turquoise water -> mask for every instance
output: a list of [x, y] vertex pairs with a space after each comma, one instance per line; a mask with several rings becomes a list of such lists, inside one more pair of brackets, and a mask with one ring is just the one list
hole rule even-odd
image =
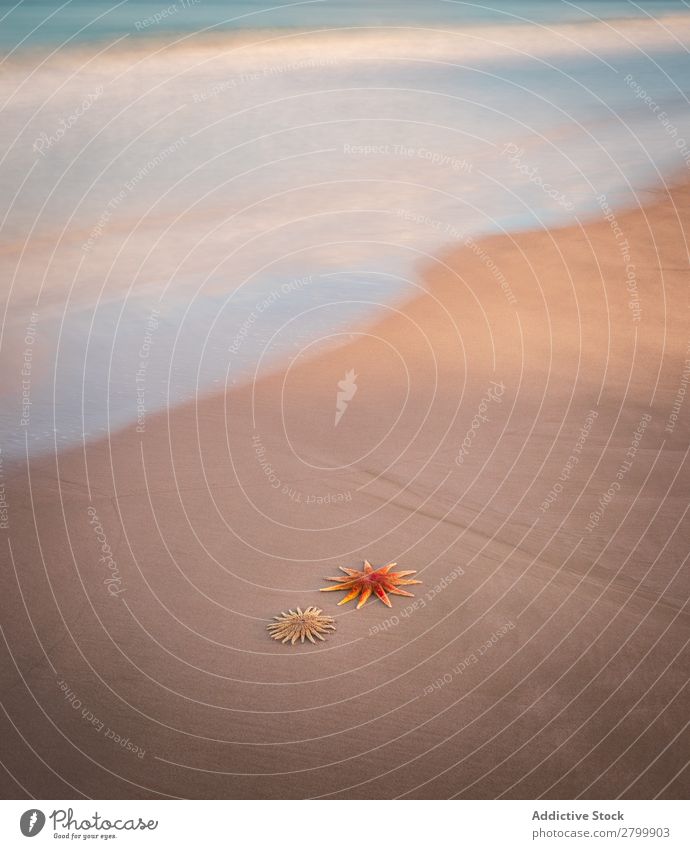
[[[4, 303], [0, 343], [0, 445], [6, 456], [64, 447], [124, 425], [145, 426], [147, 416], [171, 404], [242, 382], [286, 362], [313, 343], [337, 344], [392, 303], [418, 293], [420, 266], [437, 251], [491, 233], [565, 225], [601, 214], [601, 194], [615, 211], [647, 200], [649, 190], [686, 172], [690, 158], [690, 18], [683, 4], [569, 3], [504, 3], [491, 12], [477, 3], [303, 3], [264, 12], [257, 3], [197, 4], [67, 4], [51, 17], [54, 4], [3, 4], [2, 39], [8, 53], [35, 27], [35, 31], [3, 61], [0, 83], [0, 217], [3, 241], [0, 264]], [[143, 27], [163, 9], [176, 10]], [[209, 25], [220, 32], [194, 34]]]
[[687, 5], [680, 0], [645, 0], [635, 4], [621, 0], [592, 0], [576, 3], [548, 0], [528, 2], [521, 0], [498, 0], [486, 4], [458, 2], [454, 0], [389, 0], [310, 0], [294, 3], [272, 3], [253, 0], [226, 0], [220, 3], [209, 0], [179, 0], [173, 3], [130, 0], [122, 3], [93, 0], [86, 2], [41, 2], [37, 0], [0, 0], [0, 44], [9, 47], [36, 44], [57, 44], [67, 41], [117, 38], [126, 35], [137, 37], [163, 32], [192, 33], [207, 30], [361, 26], [434, 25], [465, 26], [493, 23], [559, 22], [637, 16], [647, 13], [653, 16], [687, 10]]

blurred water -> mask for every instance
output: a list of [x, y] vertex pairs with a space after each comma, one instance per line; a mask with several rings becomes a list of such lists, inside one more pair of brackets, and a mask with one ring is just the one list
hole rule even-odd
[[[320, 339], [334, 344], [391, 302], [419, 291], [418, 265], [441, 246], [486, 233], [565, 224], [600, 213], [599, 194], [618, 209], [645, 199], [645, 191], [686, 168], [690, 135], [688, 17], [618, 23], [561, 23], [587, 14], [569, 4], [505, 3], [490, 13], [469, 3], [326, 4], [311, 7], [271, 12], [267, 22], [322, 26], [339, 22], [432, 21], [445, 9], [444, 32], [423, 27], [315, 32], [246, 30], [221, 36], [188, 38], [170, 50], [160, 28], [146, 41], [129, 38], [112, 45], [87, 39], [45, 60], [45, 51], [21, 50], [6, 59], [0, 82], [0, 216], [3, 232], [2, 266], [6, 307], [3, 325], [0, 433], [4, 454], [51, 450], [129, 423], [143, 427], [151, 411], [252, 377]], [[119, 33], [125, 12], [139, 21], [162, 7], [128, 3], [88, 31], [101, 37]], [[219, 13], [220, 5], [200, 4], [171, 14], [192, 29]], [[504, 10], [553, 20], [555, 26], [506, 25]], [[619, 15], [625, 3], [589, 3], [601, 15]], [[58, 15], [47, 27], [55, 41], [71, 24]], [[22, 5], [7, 17], [39, 13]], [[227, 8], [259, 9], [253, 4], [222, 4]], [[453, 26], [459, 14], [473, 27]]]
[[55, 0], [0, 0], [0, 44], [9, 47], [122, 37], [126, 34], [136, 37], [146, 37], [155, 32], [191, 33], [212, 29], [307, 28], [419, 25], [469, 26], [490, 23], [564, 22], [648, 15], [654, 16], [687, 10], [687, 4], [680, 0], [584, 0], [574, 3], [563, 0], [495, 0], [486, 4], [456, 0], [303, 0], [299, 2], [265, 2], [261, 0], [178, 0], [174, 2], [143, 0], [85, 0], [62, 2]]

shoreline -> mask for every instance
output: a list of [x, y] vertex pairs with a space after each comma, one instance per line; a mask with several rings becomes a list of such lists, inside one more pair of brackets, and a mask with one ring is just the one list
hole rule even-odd
[[[339, 348], [302, 352], [289, 367], [246, 386], [147, 416], [143, 433], [132, 427], [78, 449], [31, 461], [31, 474], [4, 466], [8, 524], [2, 544], [12, 554], [2, 596], [10, 657], [3, 666], [3, 692], [16, 729], [3, 716], [8, 768], [39, 798], [63, 798], [74, 786], [95, 798], [192, 797], [487, 798], [684, 798], [683, 747], [670, 745], [686, 722], [682, 652], [690, 633], [687, 599], [687, 403], [675, 407], [688, 346], [687, 245], [690, 187], [686, 182], [648, 207], [614, 214], [634, 264], [637, 299], [632, 310], [620, 240], [610, 221], [483, 238], [480, 255], [468, 247], [445, 254], [427, 265], [421, 296], [387, 308], [384, 319], [352, 333], [356, 341]], [[359, 612], [318, 591], [325, 577], [366, 558], [376, 565], [395, 559], [423, 581], [412, 599], [394, 599], [392, 610], [371, 599]], [[267, 638], [264, 624], [283, 609], [311, 603], [336, 617], [337, 630], [324, 645], [284, 647]], [[20, 730], [53, 768], [27, 764]], [[97, 719], [125, 744], [101, 739]], [[497, 267], [510, 283], [510, 300], [492, 272]], [[62, 684], [81, 702], [78, 710], [61, 695]], [[5, 774], [5, 794], [19, 792]]]

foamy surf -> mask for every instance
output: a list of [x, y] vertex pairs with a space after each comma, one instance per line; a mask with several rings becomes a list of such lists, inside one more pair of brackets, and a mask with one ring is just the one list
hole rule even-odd
[[379, 309], [419, 291], [415, 268], [447, 243], [474, 245], [483, 234], [565, 225], [633, 204], [687, 166], [690, 156], [687, 100], [689, 16], [511, 25], [362, 27], [340, 29], [186, 33], [171, 38], [82, 43], [45, 58], [45, 52], [13, 53], [0, 84], [4, 248], [1, 255], [8, 292], [2, 342], [11, 355], [3, 374], [2, 431], [6, 454], [54, 449], [126, 424], [144, 428], [147, 413], [259, 374], [303, 350], [338, 343]]

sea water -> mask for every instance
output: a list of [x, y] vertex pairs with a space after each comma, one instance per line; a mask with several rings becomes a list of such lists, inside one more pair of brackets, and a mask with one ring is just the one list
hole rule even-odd
[[647, 201], [658, 186], [684, 173], [690, 162], [690, 113], [688, 109], [690, 16], [684, 3], [542, 3], [346, 2], [280, 4], [268, 11], [256, 3], [185, 3], [0, 4], [2, 55], [0, 197], [2, 288], [0, 444], [6, 458], [59, 449], [126, 425], [145, 431], [149, 415], [169, 405], [239, 384], [323, 346], [341, 344], [391, 306], [421, 291], [424, 264], [446, 246], [468, 244], [485, 234], [567, 225]]

